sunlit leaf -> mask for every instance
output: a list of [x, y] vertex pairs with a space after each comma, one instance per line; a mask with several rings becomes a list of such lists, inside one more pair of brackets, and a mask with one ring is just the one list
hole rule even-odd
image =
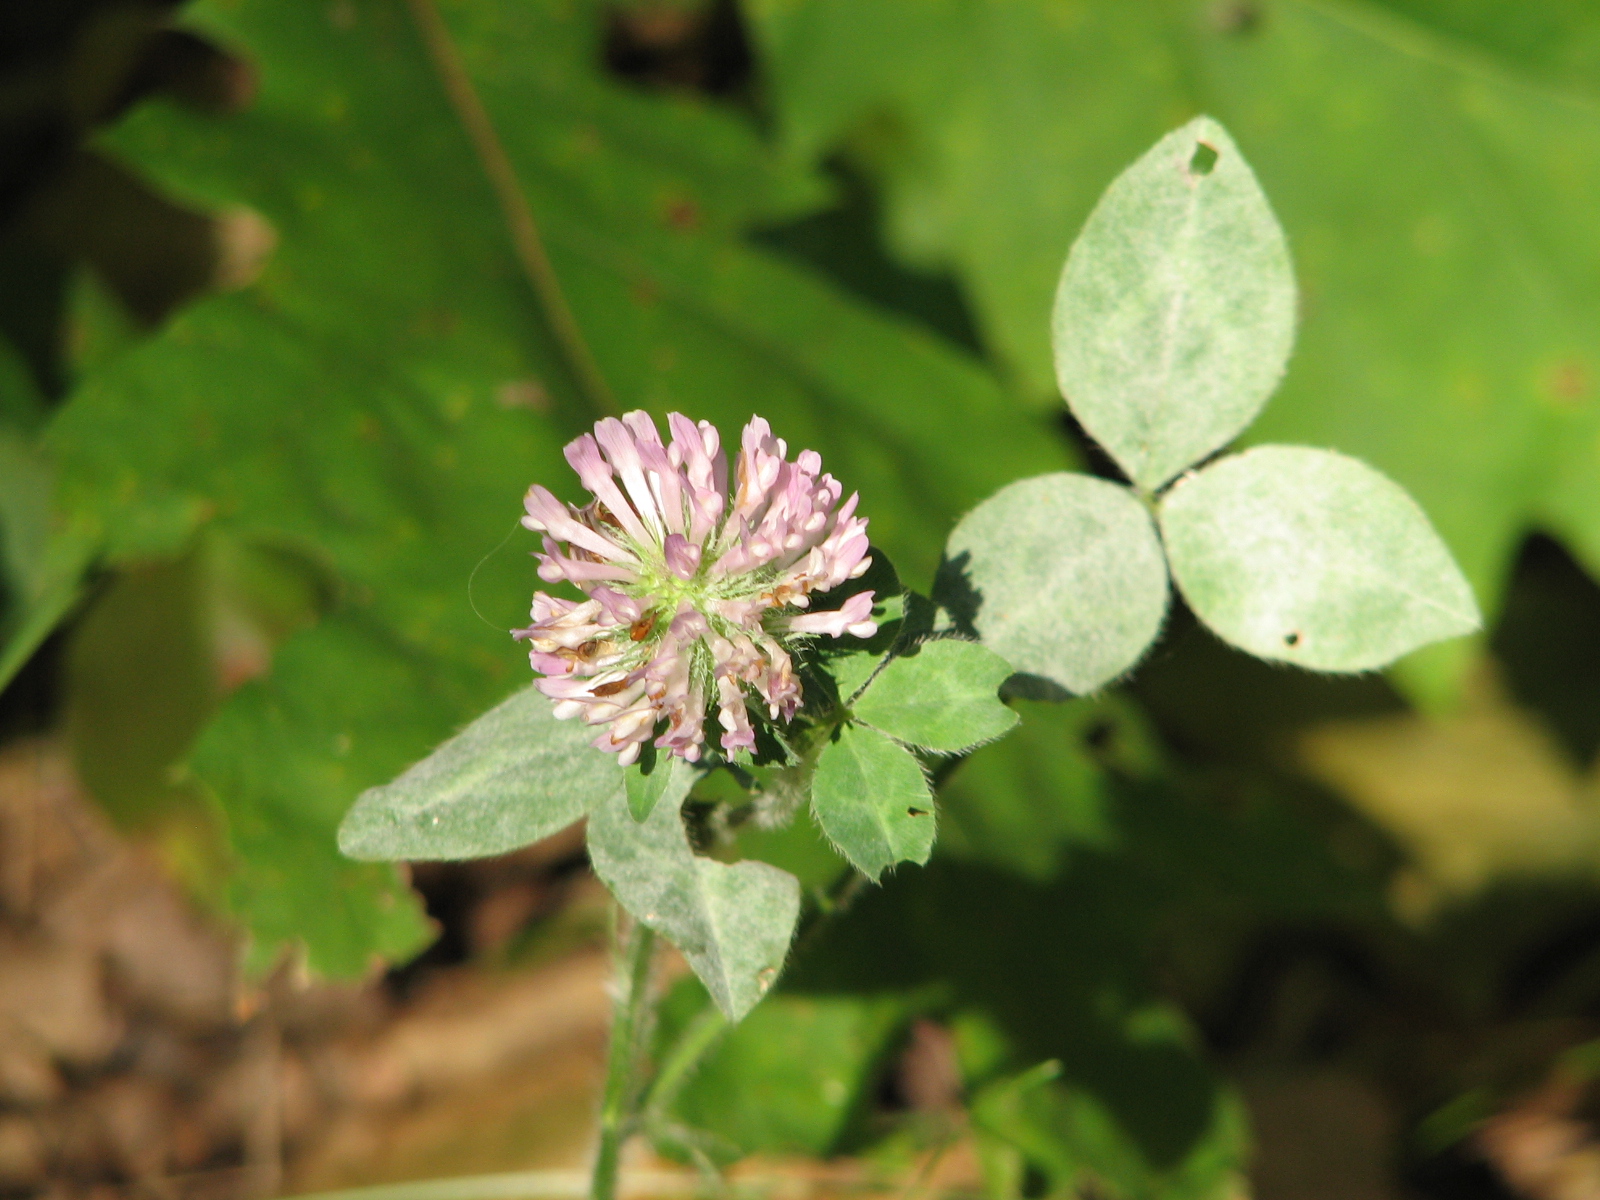
[[[290, 639], [265, 675], [225, 705], [192, 757], [235, 830], [261, 830], [252, 844], [267, 856], [320, 828], [327, 844], [355, 795], [387, 781], [506, 694], [528, 668], [505, 632], [527, 620], [532, 540], [515, 530], [522, 493], [536, 480], [576, 496], [560, 447], [597, 416], [574, 389], [480, 162], [402, 2], [373, 0], [332, 21], [325, 10], [244, 2], [192, 4], [184, 14], [258, 66], [262, 91], [251, 110], [225, 119], [143, 104], [105, 142], [188, 204], [253, 208], [277, 231], [278, 249], [255, 286], [179, 313], [153, 338], [102, 363], [64, 405], [49, 432], [67, 508], [97, 526], [113, 563], [178, 553], [204, 520], [302, 548], [338, 577], [339, 603], [316, 630]], [[739, 113], [652, 96], [606, 78], [597, 49], [608, 9], [594, 0], [556, 8], [482, 0], [444, 12], [540, 227], [569, 302], [620, 408], [677, 409], [718, 423], [727, 442], [756, 410], [793, 446], [818, 449], [828, 470], [862, 496], [874, 540], [926, 577], [952, 517], [1011, 477], [1064, 465], [1067, 451], [1021, 415], [982, 366], [742, 239], [747, 224], [788, 219], [826, 194], [813, 175], [784, 166]], [[234, 847], [251, 884], [237, 892], [259, 940], [304, 939], [315, 962], [367, 963], [346, 951], [395, 901], [364, 867], [299, 879], [300, 857], [254, 862]], [[342, 909], [302, 906], [294, 924], [283, 918], [313, 887], [344, 886]]]
[[[0, 691], [5, 687], [85, 593], [84, 571], [95, 553], [97, 538], [91, 522], [64, 522], [51, 509], [56, 474], [42, 456], [21, 435], [0, 423]], [[0, 351], [0, 398], [20, 382], [6, 378], [9, 357]]]
[[848, 724], [819, 757], [813, 782], [812, 809], [825, 833], [859, 870], [874, 880], [899, 861], [925, 863], [933, 846], [936, 819], [934, 803], [920, 764], [910, 753], [880, 732]]
[[541, 839], [580, 819], [590, 809], [622, 792], [623, 775], [614, 757], [590, 746], [595, 731], [578, 721], [556, 721], [549, 700], [530, 685], [499, 704], [391, 782], [363, 792], [339, 826], [339, 848], [351, 858], [370, 860], [449, 860], [500, 854]]
[[592, 864], [624, 909], [677, 945], [724, 1015], [733, 1021], [742, 1018], [771, 987], [783, 965], [799, 911], [799, 885], [792, 875], [760, 862], [721, 863], [694, 855], [679, 810], [692, 782], [692, 771], [678, 770], [644, 822], [637, 821], [620, 793], [598, 804], [589, 817], [588, 844]]
[[983, 646], [954, 639], [939, 639], [920, 645], [913, 654], [894, 657], [852, 706], [857, 718], [905, 743], [941, 752], [957, 752], [1002, 736], [1017, 724], [1017, 714], [998, 700], [998, 687], [1014, 672], [1008, 662]]
[[865, 651], [859, 651], [839, 656], [829, 662], [829, 669], [842, 702], [847, 703], [857, 696], [886, 661], [884, 654]]
[[961, 0], [749, 0], [781, 142], [804, 162], [842, 153], [882, 189], [889, 244], [903, 260], [954, 272], [989, 348], [1024, 378], [1041, 405], [1053, 403], [1052, 361], [1042, 322], [1065, 254], [1107, 184], [1178, 121], [1203, 110], [1224, 123], [1248, 158], [1287, 233], [1303, 301], [1294, 357], [1280, 390], [1244, 436], [1250, 441], [1328, 446], [1366, 460], [1407, 488], [1431, 517], [1487, 608], [1495, 609], [1513, 551], [1531, 524], [1565, 537], [1592, 571], [1600, 571], [1600, 360], [1592, 330], [1600, 326], [1600, 243], [1592, 200], [1600, 191], [1600, 127], [1591, 7], [1577, 2], [1525, 6], [1438, 0], [1279, 0], [1252, 4], [1166, 3], [1156, 0], [1063, 6], [1052, 0], [992, 4]]
[[1263, 446], [1219, 461], [1172, 487], [1160, 505], [1161, 526], [1175, 580], [1192, 610], [1220, 637], [1254, 654], [1329, 672], [1376, 669], [1423, 644], [1472, 632], [1481, 624], [1473, 593], [1422, 511], [1403, 489], [1363, 463], [1332, 452], [1301, 447]]
[[1147, 510], [1127, 488], [1085, 475], [1063, 473], [1024, 480], [1007, 487], [969, 513], [950, 535], [936, 593], [937, 599], [1015, 669], [1079, 694], [1093, 691], [1131, 668], [1155, 638], [1167, 606], [1167, 573], [1159, 540]]
[[1052, 322], [1057, 380], [1074, 415], [1135, 482], [1153, 489], [1238, 435], [1258, 412], [1282, 375], [1293, 340], [1296, 293], [1283, 233], [1243, 156], [1221, 125], [1202, 116], [1166, 136], [1111, 184], [1070, 251], [1057, 293]]

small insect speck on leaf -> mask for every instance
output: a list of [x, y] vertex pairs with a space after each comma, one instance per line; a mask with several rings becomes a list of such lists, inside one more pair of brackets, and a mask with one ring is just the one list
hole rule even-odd
[[1284, 642], [1287, 646], [1292, 647], [1297, 646], [1302, 638], [1300, 632], [1291, 632], [1284, 635]]
[[907, 812], [908, 816], [916, 817], [918, 816], [927, 815], [927, 810], [920, 809], [913, 807], [908, 807]]

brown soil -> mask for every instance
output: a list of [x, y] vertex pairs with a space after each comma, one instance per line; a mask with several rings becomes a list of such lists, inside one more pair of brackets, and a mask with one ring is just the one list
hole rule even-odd
[[553, 874], [557, 861], [577, 848], [560, 843], [456, 871], [455, 893], [465, 898], [461, 937], [493, 948], [551, 911], [580, 931], [566, 950], [519, 970], [471, 964], [425, 966], [400, 979], [375, 978], [359, 986], [297, 983], [286, 970], [251, 986], [238, 977], [239, 940], [222, 922], [186, 900], [150, 849], [119, 837], [81, 793], [60, 747], [36, 740], [0, 752], [0, 1195], [246, 1197], [451, 1174], [583, 1166], [586, 1156], [606, 1023], [605, 955], [592, 933], [604, 898], [587, 872]]

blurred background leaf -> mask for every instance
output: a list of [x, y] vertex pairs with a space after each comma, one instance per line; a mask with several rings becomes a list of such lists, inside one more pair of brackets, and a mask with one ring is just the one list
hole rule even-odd
[[[257, 931], [262, 964], [282, 942], [305, 938], [319, 970], [358, 972], [372, 950], [401, 955], [423, 932], [386, 871], [341, 863], [328, 836], [356, 790], [385, 779], [506, 691], [517, 677], [501, 631], [517, 623], [532, 576], [500, 536], [515, 527], [517, 498], [531, 480], [563, 481], [558, 449], [590, 417], [519, 266], [485, 175], [403, 6], [373, 2], [285, 14], [252, 4], [191, 11], [212, 38], [254, 63], [261, 95], [249, 112], [221, 119], [148, 104], [124, 122], [107, 145], [191, 206], [260, 213], [280, 244], [251, 288], [200, 304], [84, 378], [48, 432], [70, 509], [98, 519], [111, 561], [177, 554], [203, 522], [286, 543], [328, 562], [340, 599], [320, 625], [283, 646], [268, 677], [248, 683], [205, 730], [194, 761], [228, 818], [239, 863], [233, 899]], [[624, 407], [681, 408], [731, 427], [759, 409], [796, 444], [816, 446], [841, 478], [865, 480], [875, 536], [911, 569], [927, 575], [947, 520], [1006, 477], [1064, 461], [1066, 451], [1038, 438], [979, 367], [906, 325], [875, 315], [803, 271], [741, 246], [730, 235], [744, 223], [793, 215], [826, 194], [810, 176], [780, 170], [738, 116], [634, 95], [598, 76], [593, 64], [599, 9], [456, 7], [460, 47], [531, 203], [550, 229], [551, 253], [603, 372]], [[317, 898], [332, 888], [344, 902], [331, 910]]]

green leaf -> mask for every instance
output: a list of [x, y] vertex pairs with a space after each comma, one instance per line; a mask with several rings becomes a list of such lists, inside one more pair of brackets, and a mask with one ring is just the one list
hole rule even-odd
[[[55, 482], [52, 470], [21, 436], [0, 424], [0, 586], [5, 594], [28, 596], [42, 591], [52, 521], [51, 496]], [[4, 381], [0, 378], [0, 393], [4, 393]], [[0, 356], [0, 370], [5, 360]]]
[[852, 869], [827, 838], [814, 819], [797, 817], [773, 828], [764, 822], [746, 821], [738, 826], [737, 836], [731, 850], [735, 857], [766, 862], [797, 877], [805, 894], [825, 902], [841, 877]]
[[[521, 494], [538, 480], [575, 499], [579, 490], [559, 449], [594, 419], [557, 353], [488, 180], [417, 35], [410, 8], [397, 0], [364, 0], [350, 22], [257, 0], [189, 5], [184, 14], [256, 66], [262, 90], [251, 110], [225, 119], [146, 103], [102, 141], [188, 204], [253, 208], [278, 232], [278, 249], [255, 285], [182, 311], [153, 337], [97, 365], [48, 428], [66, 509], [102, 532], [112, 566], [179, 553], [203, 521], [305, 551], [338, 579], [340, 604], [278, 651], [269, 674], [227, 700], [192, 761], [227, 815], [241, 876], [239, 911], [270, 958], [271, 938], [304, 938], [315, 962], [368, 963], [349, 949], [396, 908], [390, 873], [356, 867], [331, 852], [336, 826], [358, 792], [387, 781], [511, 690], [527, 669], [505, 631], [525, 622], [533, 578], [516, 525]], [[814, 175], [785, 166], [737, 111], [654, 96], [608, 78], [597, 51], [609, 9], [597, 0], [555, 6], [481, 0], [445, 8], [454, 38], [544, 236], [555, 271], [619, 408], [676, 409], [717, 423], [729, 445], [754, 410], [793, 446], [814, 448], [846, 487], [867, 487], [873, 541], [926, 575], [954, 515], [1011, 477], [1064, 466], [1068, 451], [1016, 407], [984, 366], [744, 239], [746, 226], [792, 218], [825, 194]], [[305, 897], [342, 888], [339, 911]], [[300, 852], [319, 836], [327, 842], [326, 862]]]
[[1488, 0], [1383, 0], [1384, 7], [1411, 18], [1479, 54], [1490, 56], [1523, 76], [1572, 91], [1600, 95], [1600, 11], [1586, 0], [1543, 0], [1525, 7], [1501, 4]]
[[782, 967], [799, 913], [799, 884], [787, 873], [760, 862], [721, 863], [694, 855], [679, 811], [693, 781], [693, 772], [679, 769], [645, 821], [636, 821], [624, 796], [616, 794], [598, 804], [588, 818], [588, 845], [593, 868], [626, 910], [677, 945], [724, 1015], [737, 1022], [767, 993]]
[[1258, 656], [1327, 671], [1351, 672], [1376, 668], [1421, 645], [1475, 631], [1482, 622], [1470, 588], [1424, 514], [1402, 488], [1363, 463], [1330, 451], [1284, 446], [1263, 446], [1217, 462], [1173, 487], [1160, 504], [1161, 525], [1175, 581], [1195, 614], [1223, 639]]
[[[1207, 1122], [1183, 1155], [1174, 1161], [1153, 1165], [1145, 1148], [1118, 1122], [1116, 1115], [1095, 1092], [1046, 1079], [1047, 1071], [1034, 1070], [1021, 1077], [1001, 1080], [981, 1090], [971, 1101], [974, 1128], [1015, 1146], [1054, 1187], [1070, 1194], [1106, 1180], [1118, 1180], [1126, 1195], [1175, 1200], [1220, 1200], [1237, 1194], [1237, 1172], [1247, 1163], [1250, 1144], [1248, 1114], [1241, 1097], [1230, 1091], [1216, 1096]], [[1152, 1007], [1136, 1015], [1140, 1038], [1146, 1046], [1187, 1047], [1194, 1034], [1175, 1010]]]
[[[251, 938], [247, 967], [253, 972], [272, 968], [285, 947], [303, 947], [309, 969], [338, 978], [369, 974], [377, 965], [413, 955], [434, 936], [419, 900], [391, 864], [355, 862], [339, 853], [337, 831], [355, 792], [393, 772], [390, 737], [394, 728], [405, 728], [418, 694], [438, 685], [413, 663], [397, 662], [383, 636], [331, 619], [287, 640], [277, 651], [269, 673], [238, 689], [201, 736], [190, 761], [196, 778], [218, 799], [235, 865], [226, 883], [229, 907], [246, 917]], [[313, 690], [295, 684], [316, 674], [357, 685]], [[317, 742], [307, 744], [307, 730], [318, 731]]]
[[[1039, 1124], [1027, 1158], [1045, 1174], [1048, 1190], [1068, 1195], [1083, 1188], [1091, 1171], [1100, 1189], [1118, 1197], [1221, 1196], [1222, 1175], [1239, 1167], [1243, 1139], [1233, 1137], [1226, 1165], [1204, 1161], [1213, 1152], [1221, 1089], [1178, 1010], [1156, 998], [1147, 967], [1160, 921], [1199, 899], [1191, 885], [1201, 872], [1174, 869], [1194, 848], [1147, 819], [1127, 833], [1128, 854], [1083, 853], [1048, 887], [938, 856], [924, 870], [898, 876], [882, 889], [873, 889], [821, 930], [784, 985], [788, 995], [920, 995], [942, 1022], [955, 1017], [961, 1041], [981, 1053], [962, 1056], [972, 1099], [993, 1078], [1055, 1058], [1062, 1072], [1054, 1094], [1074, 1097], [1074, 1111]], [[991, 1027], [988, 1048], [972, 1046], [970, 1027], [980, 1022]], [[1161, 812], [1168, 804], [1153, 793], [1128, 806]], [[1173, 1186], [1188, 1177], [1211, 1188]], [[994, 1132], [1021, 1133], [1013, 1126], [997, 1122]]]
[[1527, 528], [1543, 527], [1567, 540], [1591, 572], [1600, 572], [1600, 384], [1600, 235], [1592, 200], [1600, 191], [1600, 87], [1592, 56], [1593, 5], [1526, 6], [1434, 0], [1296, 0], [1217, 5], [1144, 0], [1065, 7], [1053, 0], [992, 4], [914, 0], [752, 0], [749, 6], [780, 143], [803, 162], [843, 154], [880, 189], [889, 244], [902, 260], [955, 275], [986, 344], [1046, 406], [1054, 393], [1050, 349], [1041, 332], [1063, 256], [1107, 183], [1182, 117], [1203, 111], [1222, 121], [1244, 149], [1289, 237], [1303, 301], [1293, 363], [1279, 391], [1245, 436], [1253, 442], [1329, 446], [1364, 459], [1407, 488], [1435, 523], [1486, 607], [1494, 611]]
[[[907, 1003], [898, 996], [797, 996], [780, 993], [771, 997], [738, 1026], [727, 1033], [696, 1070], [674, 1106], [673, 1114], [691, 1129], [726, 1140], [731, 1157], [758, 1153], [824, 1156], [834, 1152], [849, 1120], [866, 1104], [879, 1067], [906, 1018]], [[663, 1033], [672, 1034], [692, 1002], [706, 1003], [694, 987], [676, 989], [663, 1006]]]
[[886, 660], [885, 654], [865, 651], [859, 651], [838, 656], [828, 662], [828, 668], [833, 677], [841, 702], [847, 704], [861, 692]]
[[1167, 607], [1167, 574], [1161, 546], [1148, 512], [1129, 489], [1085, 475], [1062, 473], [1024, 480], [1008, 486], [967, 515], [950, 535], [935, 597], [1017, 670], [1079, 694], [1094, 691], [1133, 666], [1155, 638]]
[[1245, 159], [1221, 125], [1203, 116], [1169, 134], [1112, 183], [1071, 249], [1056, 296], [1052, 325], [1057, 380], [1073, 414], [1137, 484], [1153, 490], [1240, 433], [1261, 409], [1283, 373], [1294, 338], [1295, 284], [1283, 233]]
[[21, 434], [32, 435], [43, 422], [46, 404], [23, 356], [10, 338], [0, 334], [0, 435], [11, 437]]
[[922, 643], [913, 654], [894, 657], [853, 705], [854, 714], [865, 723], [905, 743], [951, 754], [1001, 737], [1017, 724], [1018, 715], [998, 699], [998, 687], [1014, 672], [1008, 662], [981, 645], [948, 638]]
[[666, 787], [677, 762], [675, 756], [659, 756], [653, 744], [646, 743], [639, 760], [624, 770], [626, 793], [629, 809], [636, 820], [642, 822], [648, 818]]
[[[16, 432], [0, 424], [0, 691], [4, 688], [85, 594], [84, 574], [99, 544], [92, 522], [60, 520], [50, 506], [56, 475], [40, 454]], [[26, 380], [7, 378], [20, 370], [0, 343], [0, 398], [22, 387]]]
[[935, 837], [935, 806], [921, 766], [913, 755], [880, 732], [855, 725], [846, 725], [820, 755], [812, 785], [812, 808], [825, 833], [861, 872], [874, 880], [898, 861], [927, 862]]
[[85, 575], [97, 547], [95, 539], [86, 533], [74, 532], [53, 541], [41, 575], [39, 589], [19, 605], [13, 605], [0, 632], [0, 690], [8, 685], [28, 662], [34, 653], [77, 605], [87, 591]]
[[339, 828], [339, 849], [350, 857], [363, 860], [453, 860], [501, 854], [538, 841], [577, 821], [592, 808], [622, 792], [622, 775], [613, 756], [589, 746], [595, 731], [578, 721], [556, 721], [550, 700], [530, 685], [491, 709], [393, 781], [362, 793]]

